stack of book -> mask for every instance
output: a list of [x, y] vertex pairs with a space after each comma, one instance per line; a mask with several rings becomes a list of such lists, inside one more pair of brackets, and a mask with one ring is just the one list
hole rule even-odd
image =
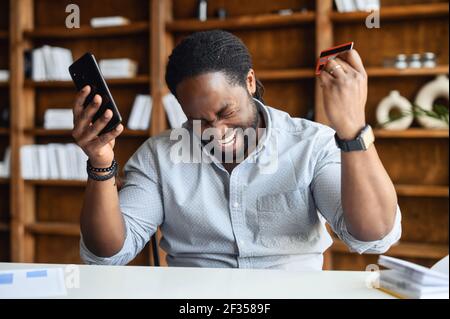
[[9, 80], [9, 78], [10, 74], [8, 70], [0, 70], [0, 82], [8, 82]]
[[128, 122], [127, 127], [132, 130], [146, 130], [149, 128], [150, 124], [152, 105], [152, 99], [150, 95], [137, 95], [134, 101]]
[[178, 101], [174, 95], [169, 93], [163, 97], [163, 105], [168, 118], [170, 124], [172, 128], [178, 128], [182, 127], [182, 124], [187, 121], [187, 118], [182, 109], [181, 106]]
[[77, 145], [72, 143], [68, 144], [56, 144], [52, 143], [45, 145], [26, 145], [21, 147], [20, 158], [21, 156], [21, 172], [24, 179], [36, 179], [75, 180], [87, 180], [86, 165], [87, 157], [83, 151]]
[[136, 77], [138, 68], [137, 62], [127, 58], [121, 59], [103, 59], [99, 61], [99, 66], [102, 73], [104, 77], [108, 79], [121, 78], [132, 78]]
[[338, 12], [342, 12], [368, 11], [366, 12], [376, 11], [380, 10], [380, 0], [335, 0], [336, 5]]
[[50, 80], [61, 81], [66, 81], [71, 80], [70, 74], [68, 68], [73, 62], [72, 52], [68, 49], [48, 46], [47, 45], [40, 48], [34, 49], [31, 54], [32, 58], [31, 74], [33, 81], [46, 81]]
[[73, 113], [71, 109], [46, 109], [44, 116], [44, 129], [73, 129]]
[[10, 175], [10, 160], [11, 154], [10, 147], [7, 147], [4, 155], [3, 161], [0, 162], [0, 178], [8, 178]]
[[120, 16], [113, 16], [109, 17], [95, 17], [90, 20], [90, 23], [91, 27], [96, 28], [109, 27], [126, 25], [130, 23], [130, 20], [124, 17]]
[[409, 262], [391, 257], [383, 256], [379, 257], [378, 264], [389, 269], [380, 271], [379, 285], [379, 289], [400, 298], [415, 299], [449, 299], [449, 281], [448, 268], [446, 273], [431, 269]]

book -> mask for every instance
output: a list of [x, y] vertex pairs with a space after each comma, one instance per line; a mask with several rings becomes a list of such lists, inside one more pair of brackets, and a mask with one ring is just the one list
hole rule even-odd
[[31, 55], [31, 76], [34, 81], [45, 81], [49, 80], [62, 81], [68, 81], [71, 79], [68, 68], [73, 62], [72, 52], [68, 49], [45, 45], [42, 47], [32, 50]]
[[120, 16], [112, 16], [108, 17], [95, 17], [90, 20], [90, 23], [91, 27], [96, 28], [108, 27], [117, 26], [121, 26], [126, 25], [130, 23], [130, 20], [124, 17]]
[[51, 109], [47, 109], [44, 114], [44, 129], [73, 129], [73, 113], [72, 109], [64, 108], [53, 108]]
[[173, 94], [169, 93], [163, 97], [163, 105], [168, 118], [170, 124], [172, 128], [181, 128], [183, 124], [183, 123], [187, 121], [187, 118], [183, 111], [181, 106], [176, 98]]
[[8, 178], [10, 175], [10, 168], [11, 154], [11, 150], [9, 146], [8, 146], [5, 151], [3, 161], [0, 162], [0, 177], [3, 178]]
[[50, 143], [46, 145], [28, 145], [22, 146], [20, 153], [21, 169], [21, 174], [24, 179], [41, 179], [45, 180], [50, 179], [79, 180], [87, 180], [86, 166], [87, 156], [79, 146], [73, 143], [63, 144]]
[[435, 269], [430, 269], [410, 262], [395, 258], [386, 256], [380, 256], [378, 262], [379, 265], [387, 268], [387, 270], [381, 270], [379, 280], [379, 289], [398, 297], [402, 298], [419, 299], [434, 299], [449, 298], [449, 277], [448, 272], [442, 272]]
[[134, 101], [128, 122], [127, 127], [132, 130], [145, 130], [149, 128], [151, 115], [152, 105], [152, 100], [151, 96], [147, 95], [137, 95]]
[[9, 81], [10, 74], [8, 70], [0, 70], [0, 82], [5, 82]]
[[117, 59], [105, 59], [99, 60], [99, 67], [104, 77], [109, 79], [118, 78], [131, 78], [136, 77], [138, 68], [138, 64], [137, 62], [127, 58], [119, 58]]

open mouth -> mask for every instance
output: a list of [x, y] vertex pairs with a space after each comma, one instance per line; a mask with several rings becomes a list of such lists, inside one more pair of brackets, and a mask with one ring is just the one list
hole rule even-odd
[[223, 139], [219, 139], [218, 142], [220, 145], [225, 147], [234, 144], [234, 143], [236, 139], [237, 132], [236, 129], [233, 129], [231, 134], [230, 134], [226, 137]]

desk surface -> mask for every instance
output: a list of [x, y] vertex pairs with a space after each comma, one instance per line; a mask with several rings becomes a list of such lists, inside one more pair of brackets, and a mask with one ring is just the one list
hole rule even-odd
[[[135, 266], [101, 266], [79, 265], [80, 288], [67, 289], [68, 293], [67, 298], [134, 298], [195, 299], [289, 299], [318, 298], [332, 299], [350, 298], [359, 299], [388, 298], [392, 297], [378, 290], [368, 287], [366, 282], [372, 280], [374, 273], [364, 272], [329, 271], [305, 272], [277, 270], [192, 268], [145, 267]], [[65, 268], [67, 265], [47, 264], [28, 264], [0, 263], [0, 270], [25, 269], [59, 267]], [[66, 272], [73, 274], [73, 270], [66, 268]]]

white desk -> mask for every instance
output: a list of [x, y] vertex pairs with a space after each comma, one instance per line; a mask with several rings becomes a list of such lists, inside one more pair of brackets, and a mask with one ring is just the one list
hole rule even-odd
[[[195, 299], [285, 299], [322, 298], [330, 299], [341, 298], [370, 299], [375, 298], [392, 298], [391, 296], [375, 289], [367, 288], [366, 281], [371, 274], [367, 272], [350, 272], [334, 271], [312, 272], [301, 272], [274, 270], [189, 268], [146, 267], [130, 266], [99, 266], [79, 265], [80, 288], [68, 289], [67, 298], [142, 298]], [[0, 263], [0, 270], [25, 269], [56, 267], [66, 267], [64, 265]]]

